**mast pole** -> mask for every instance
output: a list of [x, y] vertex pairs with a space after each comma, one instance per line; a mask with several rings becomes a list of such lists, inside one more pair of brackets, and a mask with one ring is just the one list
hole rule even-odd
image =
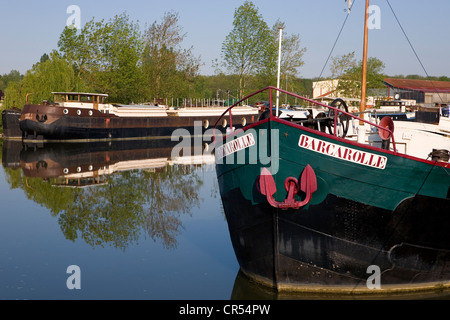
[[[366, 94], [367, 72], [367, 65], [368, 43], [368, 30], [369, 8], [369, 0], [366, 0], [365, 11], [364, 35], [363, 58], [362, 63], [363, 61], [362, 68], [362, 89], [361, 96], [360, 109], [360, 113], [365, 112], [366, 108]], [[365, 115], [361, 114], [361, 118]]]
[[[277, 84], [277, 88], [280, 89], [280, 85], [281, 67], [281, 56], [282, 40], [282, 36], [283, 28], [279, 28], [279, 44], [278, 63], [278, 69]], [[278, 116], [279, 112], [279, 101], [280, 93], [277, 89], [276, 109], [276, 116]]]

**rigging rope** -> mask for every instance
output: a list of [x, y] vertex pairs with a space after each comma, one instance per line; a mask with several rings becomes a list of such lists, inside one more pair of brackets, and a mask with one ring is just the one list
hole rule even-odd
[[[393, 9], [389, 1], [390, 0], [386, 0], [387, 3], [402, 32], [411, 48], [418, 61], [422, 68], [426, 76], [429, 80], [433, 88], [437, 89], [428, 73], [418, 55], [404, 29]], [[348, 10], [348, 12], [335, 41], [329, 54], [319, 76], [315, 86], [313, 87], [313, 91], [317, 85], [317, 83], [321, 78], [326, 67], [329, 61], [341, 34], [346, 23], [351, 10], [356, 0], [354, 0]], [[442, 97], [438, 91], [437, 93], [440, 100], [444, 102]]]
[[[432, 80], [431, 80], [429, 75], [415, 50], [412, 44], [402, 26], [393, 9], [389, 1], [390, 0], [386, 0], [386, 1], [390, 8], [399, 26], [408, 42], [411, 48], [420, 64], [422, 68], [430, 82], [433, 87], [437, 92], [437, 88], [434, 85]], [[437, 93], [438, 95], [440, 100], [444, 103], [443, 99], [439, 93], [438, 91]]]
[[[347, 14], [342, 26], [334, 43], [326, 61], [318, 78], [318, 80], [316, 83], [317, 86], [317, 83], [321, 78], [324, 71], [333, 52], [342, 32], [348, 18], [350, 14], [350, 12], [356, 0], [354, 0], [349, 9], [348, 10], [348, 14]], [[314, 85], [313, 90], [314, 92], [315, 87]]]

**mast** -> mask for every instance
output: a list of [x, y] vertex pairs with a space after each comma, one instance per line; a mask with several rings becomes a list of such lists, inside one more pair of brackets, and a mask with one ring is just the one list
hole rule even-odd
[[[362, 62], [363, 62], [362, 67], [362, 88], [361, 97], [360, 108], [360, 112], [364, 112], [366, 109], [366, 97], [367, 69], [367, 63], [368, 41], [368, 30], [369, 8], [369, 0], [366, 0], [365, 11], [364, 35], [363, 59]], [[360, 116], [363, 117], [363, 114]]]
[[[281, 58], [282, 40], [282, 36], [283, 28], [280, 27], [279, 30], [279, 43], [278, 62], [278, 69], [277, 84], [277, 88], [280, 89], [280, 82], [281, 64]], [[279, 114], [279, 99], [280, 93], [277, 89], [276, 111], [276, 116], [280, 115]]]

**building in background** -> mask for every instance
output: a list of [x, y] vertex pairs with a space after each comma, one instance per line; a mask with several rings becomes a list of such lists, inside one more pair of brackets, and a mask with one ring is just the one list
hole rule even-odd
[[446, 105], [450, 103], [450, 82], [446, 81], [422, 80], [405, 79], [389, 78], [385, 78], [384, 81], [388, 89], [387, 96], [392, 96], [399, 94], [400, 99], [405, 100], [415, 100], [417, 104], [426, 107], [433, 107], [437, 105]]

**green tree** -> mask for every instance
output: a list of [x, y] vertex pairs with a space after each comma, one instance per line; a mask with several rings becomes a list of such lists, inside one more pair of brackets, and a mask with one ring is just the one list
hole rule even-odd
[[357, 63], [355, 57], [355, 53], [353, 50], [353, 52], [332, 58], [332, 62], [330, 68], [331, 73], [331, 77], [335, 79], [341, 78], [346, 72], [353, 68], [357, 67]]
[[[350, 68], [343, 74], [339, 82], [337, 89], [339, 91], [345, 96], [359, 98], [361, 97], [362, 65], [362, 60], [357, 65]], [[366, 76], [367, 78], [366, 88], [367, 92], [380, 90], [385, 88], [383, 80], [385, 76], [383, 73], [385, 66], [383, 62], [379, 59], [374, 57], [370, 57], [367, 61], [367, 72]]]
[[10, 83], [15, 82], [20, 82], [20, 81], [23, 77], [19, 71], [15, 70], [11, 70], [9, 74], [0, 75], [0, 90], [4, 91]]
[[236, 100], [239, 95], [239, 86], [238, 88], [239, 79], [238, 75], [234, 74], [230, 75], [225, 75], [224, 72], [216, 75], [205, 77], [205, 82], [204, 86], [205, 90], [205, 95], [208, 97], [221, 100], [232, 99]]
[[142, 39], [138, 24], [131, 21], [127, 14], [120, 14], [106, 22], [102, 20], [97, 22], [93, 19], [87, 23], [79, 34], [75, 29], [66, 27], [60, 37], [58, 44], [59, 49], [63, 57], [73, 66], [76, 76], [82, 80], [86, 87], [91, 90], [109, 94], [111, 100], [115, 102], [128, 103], [142, 99], [143, 78], [140, 65], [143, 47]]
[[21, 86], [19, 82], [13, 82], [8, 85], [4, 92], [5, 96], [4, 100], [3, 109], [14, 108], [12, 107], [21, 108], [25, 103], [25, 98], [21, 93]]
[[143, 69], [147, 90], [146, 95], [149, 99], [182, 96], [187, 96], [194, 93], [195, 79], [198, 74], [201, 63], [200, 58], [193, 56], [193, 46], [188, 49], [183, 49], [181, 45], [186, 36], [183, 32], [182, 28], [179, 24], [179, 17], [178, 13], [172, 11], [165, 14], [161, 22], [155, 21], [146, 31], [144, 35], [145, 48], [143, 58]]
[[[271, 66], [267, 64], [266, 55], [273, 51], [273, 39], [269, 27], [253, 3], [249, 1], [245, 1], [243, 5], [236, 9], [234, 14], [233, 29], [227, 36], [222, 45], [222, 58], [225, 66], [229, 73], [239, 74], [239, 83], [240, 97], [244, 97], [244, 91], [250, 76], [260, 73], [261, 68], [270, 68]], [[269, 55], [273, 58], [273, 53]]]
[[108, 93], [110, 96], [111, 100], [124, 103], [137, 102], [141, 102], [142, 96], [143, 79], [140, 66], [143, 46], [138, 24], [130, 21], [127, 15], [123, 14], [113, 18], [109, 23], [106, 23], [100, 31], [100, 42], [96, 52], [96, 89]]
[[45, 100], [52, 100], [52, 92], [57, 91], [70, 91], [77, 87], [77, 80], [71, 67], [66, 60], [62, 58], [56, 51], [53, 51], [45, 62], [38, 62], [28, 71], [20, 82], [14, 82], [10, 83], [5, 91], [5, 108], [14, 107], [22, 108], [25, 103], [33, 103], [38, 104]]
[[50, 59], [50, 56], [46, 53], [45, 53], [41, 56], [40, 61], [42, 63]]
[[96, 44], [95, 34], [94, 29], [101, 26], [101, 22], [95, 22], [93, 18], [91, 21], [87, 22], [79, 34], [75, 28], [66, 27], [63, 31], [58, 42], [58, 46], [63, 58], [67, 60], [73, 67], [77, 77], [82, 78], [86, 81], [87, 74], [91, 71], [88, 65], [92, 64], [93, 56], [93, 49]]

